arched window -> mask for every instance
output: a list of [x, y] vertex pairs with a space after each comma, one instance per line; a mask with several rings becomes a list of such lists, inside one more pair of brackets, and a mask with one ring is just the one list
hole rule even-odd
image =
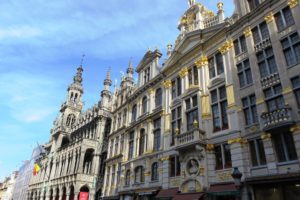
[[132, 110], [132, 122], [136, 120], [137, 114], [137, 105], [135, 105], [137, 104], [133, 105]]
[[123, 112], [123, 125], [126, 125], [127, 119], [127, 110], [126, 108]]
[[158, 180], [158, 163], [156, 162], [152, 164], [151, 171], [151, 180], [153, 181]]
[[130, 170], [128, 170], [126, 171], [125, 180], [125, 184], [127, 187], [130, 183]]
[[142, 155], [144, 153], [145, 139], [145, 129], [141, 129], [140, 133], [139, 148], [139, 155]]
[[91, 174], [92, 172], [92, 166], [93, 158], [94, 150], [92, 149], [87, 149], [84, 157], [83, 169], [83, 173], [86, 174]]
[[147, 98], [145, 95], [142, 100], [142, 114], [143, 114], [147, 112]]
[[163, 89], [159, 88], [156, 90], [155, 97], [155, 106], [157, 107], [162, 105], [162, 90]]
[[144, 181], [144, 170], [143, 166], [139, 166], [135, 168], [135, 183], [143, 183]]

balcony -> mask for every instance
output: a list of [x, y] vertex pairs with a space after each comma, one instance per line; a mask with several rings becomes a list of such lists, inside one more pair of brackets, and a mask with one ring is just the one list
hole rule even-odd
[[176, 148], [187, 148], [191, 146], [191, 144], [193, 148], [195, 144], [200, 143], [204, 143], [204, 139], [205, 139], [203, 131], [197, 128], [193, 129], [195, 130], [190, 131], [180, 134], [176, 135], [175, 144]]
[[268, 131], [284, 126], [291, 125], [294, 123], [292, 119], [292, 110], [290, 107], [286, 106], [282, 108], [280, 108], [271, 112], [266, 112], [261, 115], [262, 120], [263, 124], [263, 129], [264, 131]]
[[255, 52], [259, 52], [259, 51], [263, 50], [272, 45], [271, 42], [270, 38], [266, 38], [256, 44], [255, 45]]
[[261, 79], [261, 84], [263, 89], [265, 89], [274, 85], [280, 83], [280, 78], [278, 73], [277, 72], [272, 74], [271, 74]]

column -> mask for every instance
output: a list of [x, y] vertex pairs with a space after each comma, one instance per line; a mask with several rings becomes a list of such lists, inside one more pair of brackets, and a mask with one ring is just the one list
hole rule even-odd
[[266, 158], [267, 166], [269, 174], [277, 173], [276, 156], [273, 147], [271, 138], [271, 134], [269, 133], [264, 133], [261, 136], [261, 140], [262, 138], [263, 142]]
[[245, 169], [250, 165], [247, 166], [245, 160], [248, 159], [243, 156], [244, 148], [247, 148], [243, 146], [243, 145], [247, 143], [247, 140], [240, 137], [238, 138], [236, 138], [228, 140], [228, 144], [230, 145], [230, 150], [232, 163], [232, 167], [238, 167], [239, 171], [245, 175], [241, 178], [243, 179], [246, 177], [249, 170]]
[[147, 121], [147, 130], [146, 134], [147, 132], [146, 136], [147, 140], [146, 141], [146, 152], [149, 153], [147, 152], [151, 153], [153, 150], [153, 123], [151, 119], [150, 119], [148, 120]]
[[159, 170], [159, 176], [163, 177], [162, 178], [162, 188], [165, 189], [169, 188], [169, 178], [170, 180], [169, 175], [169, 156], [165, 156], [165, 157], [160, 158], [161, 163], [162, 161], [162, 166]]
[[83, 173], [83, 167], [84, 157], [85, 151], [84, 153], [82, 149], [80, 153], [80, 158], [78, 162], [79, 164], [80, 165], [76, 168], [78, 169], [77, 172], [79, 173]]
[[149, 94], [148, 102], [149, 100], [148, 105], [148, 112], [151, 113], [153, 112], [151, 111], [155, 108], [154, 95], [153, 95], [155, 92], [156, 91], [152, 88], [148, 90], [148, 96]]
[[187, 77], [188, 73], [188, 69], [189, 68], [185, 67], [179, 72], [179, 75], [182, 80], [182, 84], [183, 88], [182, 93], [186, 92], [184, 91], [188, 89], [189, 89], [188, 75]]

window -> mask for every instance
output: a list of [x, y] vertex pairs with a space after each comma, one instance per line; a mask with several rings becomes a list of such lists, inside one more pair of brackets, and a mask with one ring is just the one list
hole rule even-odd
[[128, 170], [126, 171], [125, 180], [125, 185], [128, 186], [130, 185], [130, 170]]
[[224, 130], [228, 128], [228, 122], [226, 110], [227, 110], [227, 99], [226, 90], [225, 86], [218, 87], [220, 88], [211, 91], [211, 103], [213, 119], [213, 131], [216, 132], [222, 130]]
[[265, 21], [263, 22], [257, 26], [252, 29], [252, 33], [254, 42], [254, 44], [256, 44], [268, 38], [269, 38], [269, 31], [267, 25], [267, 24]]
[[261, 51], [256, 54], [257, 59], [260, 72], [261, 78], [264, 78], [268, 76], [277, 72], [277, 66], [274, 55], [272, 47], [270, 47]]
[[109, 184], [110, 172], [110, 167], [107, 167], [106, 180], [106, 184]]
[[151, 171], [151, 180], [154, 181], [158, 180], [158, 163], [156, 162], [152, 164]]
[[255, 166], [266, 165], [266, 159], [264, 150], [263, 141], [260, 139], [257, 139], [249, 141], [250, 153], [251, 158], [252, 166]]
[[181, 78], [179, 77], [175, 78], [177, 79], [172, 80], [172, 89], [171, 87], [172, 91], [172, 99], [177, 98], [175, 97], [180, 96], [182, 91], [181, 86]]
[[298, 76], [291, 79], [291, 81], [293, 86], [294, 92], [298, 106], [299, 110], [300, 108], [300, 77]]
[[246, 125], [248, 125], [253, 124], [258, 122], [258, 119], [256, 105], [256, 98], [254, 94], [252, 95], [251, 95], [242, 99], [243, 108], [244, 114]]
[[145, 143], [145, 129], [141, 129], [140, 133], [139, 144], [139, 155], [142, 155], [144, 153]]
[[135, 168], [135, 183], [143, 183], [144, 181], [144, 168], [141, 166], [139, 166]]
[[114, 164], [112, 167], [112, 174], [111, 181], [111, 185], [114, 185], [115, 179], [115, 172], [116, 168]]
[[241, 36], [234, 41], [234, 46], [235, 54], [236, 56], [247, 51], [246, 39], [244, 35]]
[[150, 78], [150, 67], [149, 67], [145, 69], [144, 72], [144, 83], [145, 83], [149, 82]]
[[300, 40], [299, 36], [297, 32], [296, 32], [281, 40], [281, 44], [283, 49], [283, 53], [284, 53], [287, 66], [290, 66], [300, 63]]
[[132, 110], [132, 122], [136, 120], [137, 114], [137, 105], [135, 105], [137, 104], [133, 105]]
[[75, 123], [76, 118], [74, 114], [69, 114], [67, 118], [66, 125], [70, 127], [72, 127]]
[[238, 64], [237, 65], [238, 74], [240, 86], [241, 88], [246, 86], [252, 84], [253, 80], [252, 81], [252, 76], [251, 72], [250, 63], [248, 59]]
[[293, 25], [294, 23], [294, 19], [292, 13], [290, 9], [290, 7], [287, 7], [285, 8], [274, 15], [277, 27], [278, 30], [280, 31], [289, 26]]
[[216, 170], [224, 169], [233, 167], [232, 166], [231, 156], [230, 149], [230, 145], [226, 143], [221, 145], [215, 146], [215, 150], [216, 166]]
[[123, 152], [124, 146], [124, 132], [121, 136], [120, 147], [120, 152]]
[[153, 129], [154, 139], [153, 150], [155, 151], [159, 151], [160, 149], [161, 132], [161, 118], [157, 118], [159, 119], [154, 120], [154, 131]]
[[194, 129], [194, 121], [199, 121], [198, 118], [198, 102], [197, 95], [196, 95], [191, 98], [185, 100], [186, 104], [186, 112], [187, 126], [187, 130], [190, 131]]
[[181, 174], [181, 168], [180, 170], [181, 166], [180, 168], [179, 156], [172, 156], [171, 155], [169, 164], [170, 170], [170, 177], [180, 176]]
[[115, 155], [119, 154], [118, 153], [119, 137], [116, 137], [115, 142]]
[[251, 12], [253, 10], [260, 4], [259, 0], [247, 0], [248, 2], [249, 8]]
[[172, 115], [172, 123], [171, 121], [172, 128], [172, 132], [171, 145], [174, 145], [175, 143], [175, 138], [176, 132], [177, 130], [179, 135], [180, 134], [181, 126], [181, 106], [180, 106], [176, 108], [171, 111]]
[[220, 53], [218, 53], [213, 56], [214, 57], [209, 58], [208, 62], [209, 72], [209, 77], [212, 78], [213, 78], [223, 73], [224, 71], [224, 67], [222, 54]]
[[116, 185], [119, 185], [120, 184], [121, 170], [121, 163], [118, 163], [117, 174], [117, 180]]
[[123, 114], [123, 125], [126, 125], [127, 115], [127, 109], [124, 109]]
[[196, 66], [194, 66], [188, 70], [188, 77], [190, 87], [192, 85], [198, 85], [198, 70]]
[[134, 142], [134, 132], [132, 131], [129, 135], [129, 148], [128, 155], [128, 159], [132, 159], [133, 158], [133, 154]]
[[110, 157], [114, 156], [113, 155], [113, 146], [114, 140], [112, 138], [110, 141]]
[[142, 112], [144, 115], [147, 111], [147, 102], [148, 104], [147, 98], [145, 95], [142, 100]]
[[275, 149], [278, 161], [280, 162], [284, 162], [293, 160], [297, 160], [297, 156], [294, 142], [292, 134], [289, 132], [280, 132], [282, 133], [274, 134], [273, 133], [272, 137], [274, 144]]
[[155, 106], [157, 107], [162, 105], [162, 90], [163, 89], [159, 88], [156, 90], [155, 97]]
[[281, 93], [282, 93], [282, 89], [281, 84], [280, 84], [273, 86], [265, 90], [264, 89], [264, 94], [266, 99], [265, 100], [267, 104], [268, 111], [271, 112], [278, 109], [283, 108], [285, 103], [283, 97]]
[[121, 113], [119, 113], [118, 116], [118, 123], [117, 128], [120, 128], [121, 124]]

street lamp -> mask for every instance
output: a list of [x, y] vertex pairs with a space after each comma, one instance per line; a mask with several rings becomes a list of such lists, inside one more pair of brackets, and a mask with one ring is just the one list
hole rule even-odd
[[234, 167], [233, 171], [231, 175], [234, 180], [235, 187], [238, 189], [240, 189], [241, 185], [241, 180], [242, 174], [239, 170], [238, 167]]

